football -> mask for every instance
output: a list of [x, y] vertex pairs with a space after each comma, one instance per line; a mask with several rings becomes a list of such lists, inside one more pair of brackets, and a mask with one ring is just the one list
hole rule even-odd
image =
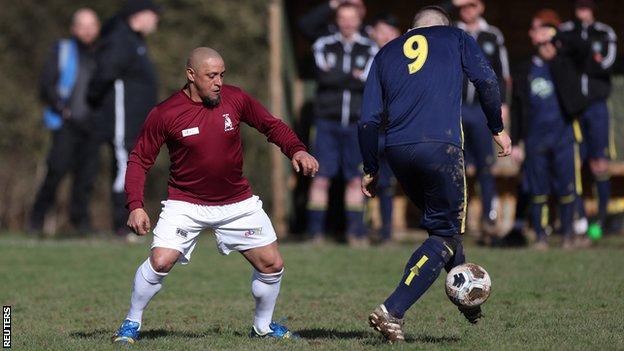
[[445, 286], [446, 294], [453, 303], [459, 306], [474, 307], [482, 304], [487, 300], [490, 295], [491, 289], [491, 280], [489, 275], [483, 267], [473, 263], [465, 263], [454, 268], [448, 273]]

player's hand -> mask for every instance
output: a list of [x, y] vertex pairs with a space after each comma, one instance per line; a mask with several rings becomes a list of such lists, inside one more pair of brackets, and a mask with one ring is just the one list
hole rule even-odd
[[370, 198], [371, 198], [375, 197], [379, 178], [379, 173], [378, 173], [374, 175], [364, 175], [362, 179], [361, 186], [362, 191], [364, 195]]
[[498, 134], [499, 135], [494, 135], [493, 138], [496, 143], [501, 149], [498, 153], [498, 157], [505, 157], [510, 155], [512, 150], [512, 145], [511, 140], [508, 134], [503, 130], [503, 131]]
[[298, 173], [302, 171], [305, 176], [309, 176], [314, 177], [317, 172], [318, 172], [319, 168], [319, 164], [317, 160], [306, 151], [297, 151], [293, 156], [291, 161], [294, 170]]
[[148, 215], [143, 208], [138, 208], [133, 210], [130, 214], [127, 222], [127, 226], [135, 233], [142, 236], [146, 234], [150, 231], [151, 227], [150, 220]]
[[364, 80], [365, 80], [364, 73], [364, 71], [360, 69], [355, 69], [352, 71], [352, 75], [355, 79]]

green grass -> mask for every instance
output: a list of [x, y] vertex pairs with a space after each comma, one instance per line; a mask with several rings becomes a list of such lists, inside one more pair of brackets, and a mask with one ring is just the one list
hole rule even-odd
[[[303, 244], [286, 244], [281, 247], [286, 263], [286, 273], [275, 317], [286, 317], [290, 327], [305, 337], [301, 341], [248, 340], [253, 307], [249, 286], [251, 269], [237, 253], [224, 258], [217, 254], [212, 237], [205, 235], [196, 248], [190, 265], [176, 267], [166, 279], [164, 288], [152, 302], [144, 316], [143, 339], [132, 348], [139, 350], [277, 350], [468, 349], [491, 350], [519, 349], [596, 350], [624, 349], [624, 238], [610, 238], [597, 248], [585, 251], [566, 252], [556, 249], [544, 254], [527, 250], [493, 250], [467, 247], [469, 260], [485, 266], [493, 279], [493, 294], [484, 307], [486, 318], [477, 326], [469, 325], [445, 297], [441, 278], [406, 315], [407, 345], [387, 345], [367, 327], [367, 314], [391, 292], [413, 247], [353, 250], [340, 246], [316, 248]], [[136, 267], [146, 258], [148, 244], [128, 246], [108, 241], [50, 240], [45, 241], [27, 240], [15, 235], [1, 235], [0, 240], [0, 303], [13, 305], [13, 350], [84, 350], [115, 349], [109, 342], [111, 334], [125, 316], [130, 292], [130, 286]]]

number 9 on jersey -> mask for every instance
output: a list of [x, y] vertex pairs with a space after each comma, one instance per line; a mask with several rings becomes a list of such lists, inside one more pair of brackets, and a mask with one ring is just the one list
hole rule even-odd
[[419, 71], [423, 66], [427, 58], [428, 52], [428, 43], [426, 38], [422, 35], [415, 35], [408, 38], [405, 42], [403, 46], [403, 52], [406, 57], [415, 61], [408, 64], [408, 70], [409, 74], [413, 74]]

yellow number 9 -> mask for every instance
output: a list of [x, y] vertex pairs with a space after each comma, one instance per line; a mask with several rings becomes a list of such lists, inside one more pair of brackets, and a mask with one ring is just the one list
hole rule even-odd
[[[428, 43], [426, 39], [423, 35], [414, 35], [407, 39], [403, 46], [403, 51], [405, 56], [410, 59], [414, 60], [412, 63], [408, 64], [408, 68], [409, 74], [413, 74], [420, 70], [423, 66], [427, 58], [428, 54]], [[413, 46], [416, 44], [416, 47]]]

